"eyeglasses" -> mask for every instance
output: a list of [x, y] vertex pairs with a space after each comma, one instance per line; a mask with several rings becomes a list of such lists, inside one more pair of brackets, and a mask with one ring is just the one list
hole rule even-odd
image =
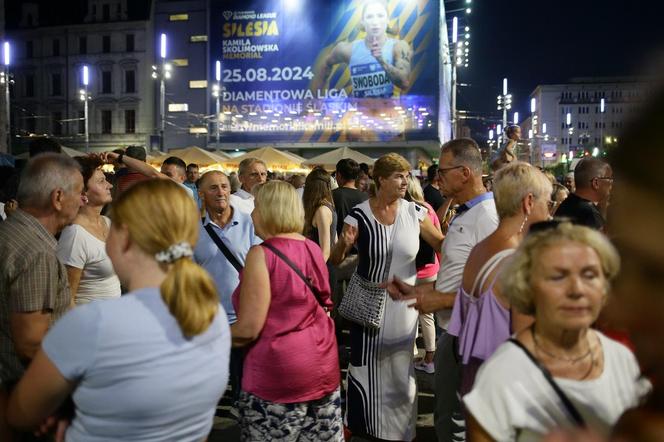
[[455, 166], [444, 168], [438, 168], [437, 172], [440, 177], [442, 177], [449, 171], [454, 169], [466, 167], [462, 165], [457, 165], [459, 166]]
[[267, 177], [267, 172], [263, 172], [259, 173], [260, 172], [253, 172], [255, 173], [251, 173], [248, 175], [252, 178], [265, 177]]

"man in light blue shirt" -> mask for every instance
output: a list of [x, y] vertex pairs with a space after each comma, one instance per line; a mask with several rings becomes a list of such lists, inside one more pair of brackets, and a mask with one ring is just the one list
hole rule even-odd
[[[222, 172], [213, 170], [203, 174], [198, 183], [198, 193], [206, 209], [206, 214], [200, 226], [199, 240], [194, 251], [194, 260], [210, 274], [216, 284], [221, 303], [226, 311], [230, 325], [236, 321], [236, 315], [231, 298], [233, 292], [239, 284], [239, 272], [220, 249], [206, 229], [208, 225], [226, 247], [240, 266], [244, 266], [247, 253], [252, 246], [261, 243], [260, 239], [255, 233], [251, 215], [245, 211], [234, 208], [230, 201], [230, 182], [227, 176]], [[239, 394], [241, 374], [241, 353], [232, 350], [231, 356], [230, 379], [235, 401], [239, 398]]]
[[183, 184], [193, 192], [195, 200], [197, 204], [199, 209], [201, 208], [201, 201], [199, 195], [198, 196], [197, 182], [200, 176], [199, 171], [199, 166], [194, 163], [189, 163], [186, 168], [186, 179]]
[[230, 325], [236, 321], [236, 315], [231, 300], [231, 295], [239, 283], [239, 273], [216, 244], [204, 227], [209, 225], [226, 246], [242, 267], [250, 247], [261, 242], [260, 238], [255, 234], [253, 223], [250, 214], [235, 209], [230, 201], [230, 182], [226, 175], [219, 171], [209, 171], [202, 176], [199, 182], [199, 195], [205, 204], [206, 214], [200, 227], [199, 240], [194, 251], [194, 260], [209, 272], [217, 286], [221, 302], [228, 315]]

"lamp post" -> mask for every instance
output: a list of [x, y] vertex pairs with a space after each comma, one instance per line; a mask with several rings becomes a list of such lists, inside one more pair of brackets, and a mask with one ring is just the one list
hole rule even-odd
[[85, 143], [85, 150], [87, 154], [89, 151], [89, 113], [88, 103], [89, 97], [88, 93], [89, 77], [89, 69], [87, 65], [82, 66], [82, 82], [84, 87], [81, 91], [80, 97], [84, 102], [84, 121]]
[[152, 79], [160, 79], [160, 104], [159, 108], [160, 112], [159, 133], [159, 147], [160, 151], [164, 151], [164, 138], [166, 114], [165, 91], [165, 80], [170, 79], [171, 77], [171, 64], [166, 63], [167, 47], [167, 39], [166, 34], [162, 33], [160, 36], [160, 56], [161, 62], [159, 66], [152, 66]]
[[600, 105], [600, 147], [603, 152], [604, 138], [603, 134], [604, 124], [605, 102], [605, 98], [601, 98]]
[[218, 59], [215, 64], [215, 77], [216, 83], [213, 87], [213, 95], [216, 100], [216, 110], [215, 114], [216, 126], [216, 148], [219, 149], [220, 141], [220, 107], [221, 85], [221, 63]]
[[458, 51], [461, 49], [457, 49], [458, 37], [458, 17], [453, 17], [452, 30], [452, 47], [454, 52], [450, 54], [452, 59], [452, 95], [451, 99], [452, 117], [452, 139], [456, 138], [457, 134], [457, 111], [456, 106], [457, 96], [457, 65]]
[[[497, 97], [497, 108], [499, 111], [502, 110], [502, 127], [507, 127], [507, 112], [511, 107], [512, 99], [512, 95], [508, 93], [508, 82], [507, 78], [503, 78], [503, 85], [502, 94]], [[500, 133], [498, 135], [498, 143], [504, 141], [504, 134]]]
[[7, 151], [10, 155], [12, 153], [11, 142], [11, 135], [10, 112], [10, 83], [11, 83], [9, 75], [10, 55], [10, 43], [5, 41], [3, 45], [3, 61], [5, 69], [4, 70], [5, 95], [6, 115], [6, 141]]
[[160, 151], [164, 152], [164, 142], [165, 120], [165, 89], [164, 72], [166, 53], [167, 45], [167, 41], [166, 34], [162, 33], [160, 36], [160, 49], [161, 67], [162, 67], [160, 79], [160, 132], [159, 145]]
[[[531, 139], [530, 158], [530, 163], [533, 164], [535, 159], [534, 151], [536, 142], [537, 126], [536, 103], [537, 103], [536, 98], [531, 98], [530, 104], [531, 120], [531, 130], [528, 134], [532, 134], [529, 138]], [[541, 158], [541, 153], [540, 156], [540, 161], [542, 161]]]

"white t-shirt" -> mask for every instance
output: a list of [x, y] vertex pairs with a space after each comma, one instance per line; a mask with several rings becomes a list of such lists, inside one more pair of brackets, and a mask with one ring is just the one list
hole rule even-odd
[[192, 199], [196, 199], [193, 190], [185, 185], [186, 184], [176, 182], [176, 184], [180, 185], [189, 195]]
[[247, 200], [249, 199], [253, 201], [254, 197], [251, 193], [244, 190], [245, 189], [240, 188], [232, 195], [234, 195], [242, 199]]
[[[532, 441], [539, 440], [554, 429], [561, 427], [571, 428], [574, 424], [560, 399], [539, 369], [535, 366], [522, 349], [509, 341], [499, 347], [491, 358], [486, 361], [479, 371], [472, 391], [463, 398], [466, 408], [486, 431], [497, 441]], [[599, 378], [585, 381], [555, 378], [555, 380], [577, 409], [589, 427], [606, 435], [624, 411], [637, 405], [642, 397], [650, 390], [651, 386], [647, 380], [640, 377], [640, 371], [634, 356], [628, 348], [596, 331], [600, 339], [604, 357], [604, 369]]]
[[255, 206], [253, 197], [245, 199], [237, 195], [237, 193], [230, 195], [229, 201], [232, 207], [236, 209], [245, 213], [251, 214], [253, 211]]
[[[80, 281], [76, 295], [76, 304], [83, 304], [91, 301], [121, 297], [120, 281], [115, 273], [110, 259], [105, 250], [105, 243], [77, 224], [73, 224], [64, 228], [59, 239], [56, 250], [58, 258], [62, 264], [82, 270]], [[110, 227], [110, 219], [104, 216], [105, 220]]]
[[[440, 269], [438, 273], [435, 287], [437, 291], [447, 293], [456, 293], [461, 285], [463, 277], [463, 271], [469, 255], [474, 246], [496, 230], [499, 222], [492, 193], [483, 194], [482, 198], [488, 198], [474, 204], [471, 208], [455, 217], [450, 224], [447, 234], [442, 244]], [[438, 325], [446, 330], [453, 310], [446, 309], [437, 312]]]
[[231, 336], [227, 319], [221, 304], [210, 326], [201, 334], [188, 338], [184, 336], [176, 320], [164, 302], [158, 288], [144, 288], [102, 303], [95, 302], [71, 310], [50, 329], [42, 344], [44, 352], [65, 378], [77, 384], [71, 396], [76, 406], [75, 416], [66, 432], [67, 442], [136, 441], [152, 442], [165, 441], [202, 441], [210, 433], [217, 404], [227, 385]]

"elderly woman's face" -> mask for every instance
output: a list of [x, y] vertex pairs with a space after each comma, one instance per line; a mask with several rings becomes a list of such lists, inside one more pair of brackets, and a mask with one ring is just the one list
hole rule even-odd
[[536, 320], [538, 324], [563, 330], [578, 330], [590, 327], [597, 318], [604, 303], [607, 284], [599, 257], [593, 248], [577, 242], [565, 241], [545, 248], [534, 259], [531, 275], [531, 283]]
[[408, 181], [410, 174], [406, 171], [399, 171], [397, 172], [393, 172], [388, 178], [379, 178], [381, 181], [380, 191], [384, 194], [396, 199], [405, 197], [408, 185]]

